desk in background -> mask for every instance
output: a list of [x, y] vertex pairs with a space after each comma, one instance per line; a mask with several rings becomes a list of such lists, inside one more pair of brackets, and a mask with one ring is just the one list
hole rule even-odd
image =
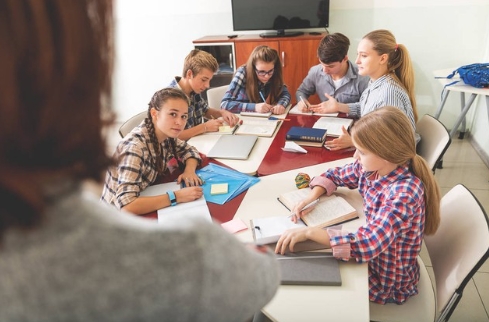
[[[450, 136], [452, 138], [462, 123], [462, 128], [459, 135], [459, 139], [463, 139], [466, 129], [465, 117], [472, 104], [477, 96], [478, 95], [485, 96], [488, 113], [488, 120], [489, 118], [489, 88], [477, 88], [469, 85], [465, 85], [462, 80], [460, 84], [458, 83], [445, 87], [445, 85], [457, 80], [458, 79], [448, 79], [445, 77], [452, 73], [455, 68], [451, 69], [438, 70], [433, 72], [434, 75], [439, 81], [443, 85], [444, 91], [443, 90], [440, 104], [434, 116], [438, 120], [446, 102], [448, 96], [451, 91], [458, 92], [460, 93], [461, 103], [461, 111], [453, 127], [450, 132]], [[470, 94], [469, 100], [465, 101], [465, 93]]]
[[[287, 131], [293, 126], [312, 127], [319, 118], [319, 116], [289, 114], [287, 117], [288, 121], [284, 122], [275, 136], [261, 162], [257, 170], [257, 176], [265, 176], [303, 167], [336, 160], [353, 156], [355, 149], [348, 149], [337, 151], [330, 151], [323, 147], [311, 147], [303, 146], [309, 152], [306, 154], [290, 152], [285, 152], [281, 149], [285, 144]], [[335, 139], [328, 136], [327, 140]]]
[[[342, 281], [342, 286], [317, 286], [281, 285], [275, 297], [264, 307], [263, 312], [273, 320], [280, 321], [369, 321], [368, 276], [368, 267], [366, 263], [361, 264], [351, 261], [346, 263], [340, 261], [340, 269]], [[236, 217], [242, 219], [250, 228], [250, 220], [254, 218], [281, 215], [287, 216], [290, 212], [276, 199], [280, 194], [296, 189], [294, 179], [297, 171], [305, 172], [313, 176], [321, 173], [328, 168], [343, 165], [354, 160], [352, 157], [262, 177], [260, 181], [249, 189], [237, 211]], [[345, 230], [354, 231], [366, 222], [362, 208], [363, 204], [362, 199], [357, 190], [349, 190], [345, 188], [338, 188], [337, 193], [346, 199], [359, 212], [359, 219], [342, 224]], [[239, 239], [246, 242], [253, 241], [251, 229], [235, 234]]]

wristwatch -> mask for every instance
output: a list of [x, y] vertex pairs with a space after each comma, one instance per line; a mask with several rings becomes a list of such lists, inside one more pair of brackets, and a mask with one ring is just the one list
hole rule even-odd
[[172, 206], [178, 205], [177, 204], [176, 197], [174, 192], [172, 191], [168, 191], [166, 192], [169, 198], [171, 205]]

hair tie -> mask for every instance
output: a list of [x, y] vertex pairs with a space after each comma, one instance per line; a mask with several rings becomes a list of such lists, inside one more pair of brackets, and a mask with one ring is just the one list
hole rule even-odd
[[396, 43], [395, 50], [393, 51], [397, 51], [399, 45], [397, 44]]

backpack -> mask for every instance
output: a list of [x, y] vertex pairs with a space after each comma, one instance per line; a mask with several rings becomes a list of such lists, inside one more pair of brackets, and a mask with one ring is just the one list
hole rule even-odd
[[452, 73], [446, 77], [450, 79], [457, 73], [458, 73], [465, 84], [470, 85], [474, 87], [480, 88], [489, 87], [489, 63], [475, 63], [468, 65], [462, 66], [452, 72]]

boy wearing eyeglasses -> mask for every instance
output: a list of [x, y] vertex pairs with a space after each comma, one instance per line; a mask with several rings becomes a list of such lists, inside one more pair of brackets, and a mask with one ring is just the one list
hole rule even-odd
[[221, 108], [234, 113], [249, 112], [253, 112], [279, 114], [283, 114], [291, 99], [291, 96], [283, 80], [282, 69], [277, 51], [267, 46], [257, 46], [253, 51], [248, 59], [247, 63], [238, 68], [221, 103]]

